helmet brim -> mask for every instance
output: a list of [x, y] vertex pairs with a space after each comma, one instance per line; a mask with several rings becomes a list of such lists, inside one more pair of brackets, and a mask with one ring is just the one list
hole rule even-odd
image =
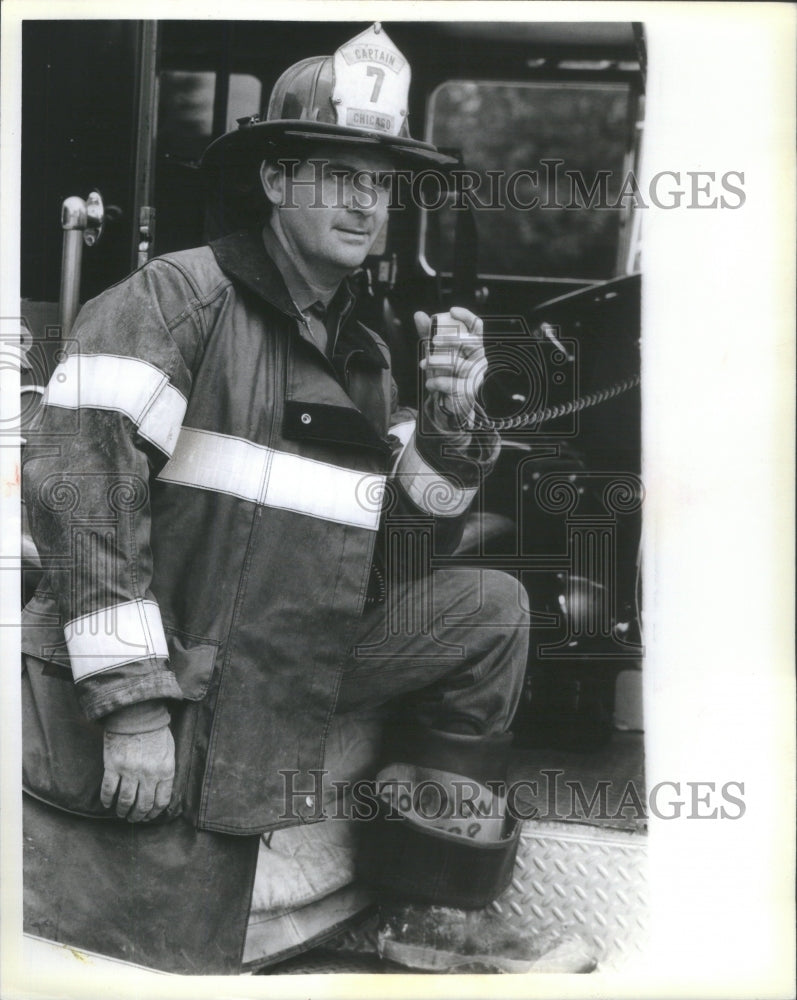
[[458, 162], [456, 158], [441, 152], [431, 144], [405, 137], [389, 135], [350, 127], [311, 121], [283, 119], [249, 124], [218, 138], [205, 149], [200, 161], [200, 168], [207, 170], [251, 164], [298, 149], [307, 144], [322, 142], [349, 143], [354, 147], [376, 149], [388, 155], [398, 166], [419, 169], [423, 167], [452, 165]]

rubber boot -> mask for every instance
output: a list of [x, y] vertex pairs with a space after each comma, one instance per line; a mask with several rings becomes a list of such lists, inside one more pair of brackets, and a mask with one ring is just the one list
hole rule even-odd
[[383, 893], [377, 947], [382, 958], [425, 972], [539, 972], [577, 973], [591, 971], [597, 964], [587, 948], [577, 939], [563, 938], [559, 927], [516, 928], [489, 904], [499, 897], [511, 879], [521, 829], [513, 817], [506, 815], [505, 785], [511, 735], [477, 737], [427, 730], [407, 735], [387, 752], [388, 763], [376, 777], [382, 809], [361, 851], [361, 875]]

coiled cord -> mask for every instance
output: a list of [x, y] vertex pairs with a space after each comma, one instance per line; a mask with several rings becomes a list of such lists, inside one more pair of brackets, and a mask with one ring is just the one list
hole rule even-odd
[[539, 409], [530, 413], [521, 413], [511, 417], [501, 418], [492, 418], [478, 404], [473, 421], [473, 430], [489, 430], [504, 432], [518, 429], [536, 424], [540, 424], [590, 408], [626, 393], [640, 384], [640, 378], [638, 374], [622, 380], [604, 389], [583, 395], [565, 403]]

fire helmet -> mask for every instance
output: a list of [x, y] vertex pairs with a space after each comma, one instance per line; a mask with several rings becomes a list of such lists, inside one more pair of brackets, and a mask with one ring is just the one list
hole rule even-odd
[[394, 158], [398, 164], [412, 167], [451, 164], [455, 159], [440, 152], [431, 144], [410, 138], [408, 126], [408, 98], [411, 73], [409, 63], [377, 22], [344, 44], [331, 56], [316, 56], [304, 59], [288, 68], [275, 84], [264, 116], [256, 114], [238, 120], [238, 127], [215, 140], [204, 152], [201, 163], [203, 169], [244, 165], [292, 150], [309, 142], [335, 142], [379, 149]]

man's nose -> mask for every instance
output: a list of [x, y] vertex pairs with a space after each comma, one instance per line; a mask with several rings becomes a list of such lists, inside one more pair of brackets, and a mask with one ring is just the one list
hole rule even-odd
[[346, 205], [351, 210], [370, 215], [376, 211], [379, 201], [379, 191], [374, 179], [365, 174], [360, 174], [347, 186], [346, 199]]

